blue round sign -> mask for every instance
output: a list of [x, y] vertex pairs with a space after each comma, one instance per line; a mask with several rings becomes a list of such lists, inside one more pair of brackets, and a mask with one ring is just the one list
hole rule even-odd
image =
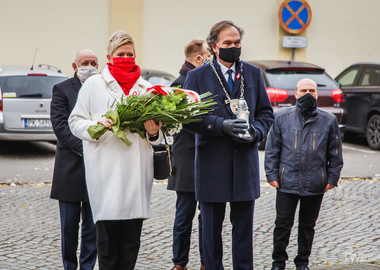
[[312, 16], [310, 7], [305, 0], [286, 0], [280, 5], [279, 15], [279, 19], [281, 27], [286, 31], [292, 34], [297, 34], [303, 32], [309, 25], [311, 21]]

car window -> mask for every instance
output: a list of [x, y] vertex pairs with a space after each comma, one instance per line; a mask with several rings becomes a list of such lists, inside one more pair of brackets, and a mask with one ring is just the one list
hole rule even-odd
[[159, 85], [166, 86], [170, 86], [170, 85], [172, 81], [166, 78], [155, 76], [153, 76], [147, 79], [147, 81], [151, 83], [153, 85]]
[[3, 97], [22, 98], [51, 98], [52, 94], [52, 89], [54, 85], [65, 80], [65, 77], [46, 76], [5, 76], [0, 78], [0, 84], [3, 95]]
[[379, 68], [367, 67], [365, 68], [364, 68], [358, 84], [360, 86], [379, 86], [380, 84], [380, 70]]
[[299, 70], [275, 70], [277, 71], [267, 73], [268, 80], [269, 80], [272, 87], [284, 89], [289, 90], [294, 90], [298, 81], [304, 78], [309, 78], [313, 80], [317, 83], [318, 90], [329, 90], [337, 88], [338, 86], [334, 80], [325, 73], [317, 72], [319, 71]]
[[345, 72], [337, 79], [338, 83], [342, 86], [353, 86], [355, 81], [355, 79], [359, 71], [359, 68], [353, 68], [351, 69], [350, 69]]

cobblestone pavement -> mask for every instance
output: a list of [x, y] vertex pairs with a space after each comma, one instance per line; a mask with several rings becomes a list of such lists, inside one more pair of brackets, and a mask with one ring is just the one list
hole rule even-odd
[[[56, 146], [50, 143], [42, 142], [12, 142], [0, 141], [0, 183], [20, 183], [51, 182], [53, 170], [55, 151]], [[380, 151], [375, 151], [366, 146], [363, 146], [350, 143], [344, 143], [343, 147], [344, 165], [341, 175], [342, 178], [371, 178], [380, 179], [380, 170], [379, 165], [380, 155]], [[264, 161], [264, 152], [259, 150], [260, 170], [260, 179], [266, 181], [263, 163]]]
[[56, 145], [45, 142], [22, 142], [0, 141], [0, 183], [23, 183], [46, 182], [51, 182], [53, 173], [53, 169]]
[[[380, 261], [380, 216], [379, 201], [380, 181], [367, 180], [363, 181], [350, 181], [346, 180], [341, 182], [339, 187], [328, 192], [324, 199], [321, 212], [316, 229], [316, 234], [310, 264], [313, 269], [358, 269], [380, 269], [380, 264], [370, 264], [369, 261]], [[0, 186], [0, 270], [41, 269], [62, 269], [60, 254], [60, 237], [58, 203], [54, 200], [49, 199], [50, 184], [29, 184], [27, 185]], [[151, 212], [151, 218], [144, 222], [141, 247], [136, 269], [149, 269], [158, 270], [171, 268], [171, 246], [175, 199], [175, 193], [166, 189], [166, 183], [156, 182], [153, 189]], [[256, 201], [253, 238], [254, 240], [255, 270], [270, 269], [272, 244], [272, 234], [275, 215], [274, 203], [276, 191], [263, 181], [261, 187], [262, 197]], [[227, 212], [223, 231], [224, 237], [224, 259], [225, 269], [232, 269], [231, 244], [231, 228]], [[199, 269], [199, 261], [196, 220], [194, 222], [190, 257], [189, 270]], [[288, 251], [290, 258], [294, 258], [296, 251], [296, 230], [293, 230]], [[290, 260], [287, 269], [295, 269], [294, 265]]]

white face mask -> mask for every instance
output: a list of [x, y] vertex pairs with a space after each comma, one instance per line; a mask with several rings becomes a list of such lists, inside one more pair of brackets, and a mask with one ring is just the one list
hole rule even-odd
[[77, 75], [79, 79], [83, 82], [84, 82], [90, 77], [93, 75], [94, 75], [98, 74], [98, 70], [94, 67], [90, 65], [88, 66], [84, 66], [78, 67]]
[[210, 63], [212, 61], [210, 59], [204, 58], [202, 56], [202, 65], [205, 65]]

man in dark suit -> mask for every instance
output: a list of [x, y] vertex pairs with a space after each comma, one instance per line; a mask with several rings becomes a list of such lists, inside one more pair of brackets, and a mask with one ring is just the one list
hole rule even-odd
[[[171, 269], [178, 270], [185, 270], [189, 259], [190, 242], [192, 226], [192, 222], [195, 215], [197, 203], [195, 199], [194, 179], [195, 138], [194, 133], [182, 129], [181, 132], [175, 135], [172, 150], [175, 158], [176, 174], [168, 179], [168, 190], [175, 190], [177, 194], [175, 222], [173, 228], [173, 256], [172, 260], [175, 266]], [[211, 59], [211, 54], [205, 41], [201, 40], [193, 40], [185, 46], [185, 62], [180, 71], [180, 76], [170, 85], [177, 87], [182, 88], [186, 78], [187, 72], [202, 65], [202, 63]], [[200, 243], [201, 270], [204, 269], [201, 246]], [[199, 237], [201, 244], [201, 220], [199, 216]]]
[[75, 61], [72, 65], [75, 72], [73, 77], [65, 81], [54, 86], [51, 104], [51, 119], [53, 128], [57, 138], [57, 144], [53, 178], [51, 194], [51, 198], [59, 200], [59, 204], [61, 223], [61, 235], [62, 257], [64, 269], [77, 269], [78, 263], [77, 257], [78, 235], [80, 216], [82, 216], [81, 235], [81, 248], [79, 261], [80, 269], [84, 269], [88, 270], [93, 269], [96, 262], [97, 253], [96, 248], [96, 227], [93, 222], [91, 209], [88, 199], [85, 181], [85, 177], [84, 164], [82, 152], [82, 141], [73, 135], [69, 129], [68, 118], [76, 102], [78, 93], [84, 81], [89, 77], [97, 73], [98, 61], [96, 54], [93, 51], [86, 49], [78, 51]]
[[260, 69], [240, 60], [241, 44], [243, 30], [230, 21], [221, 21], [211, 28], [207, 41], [215, 56], [211, 63], [190, 71], [187, 75], [184, 88], [194, 90], [201, 94], [207, 92], [211, 92], [217, 104], [214, 111], [202, 117], [203, 121], [190, 124], [187, 128], [196, 132], [195, 139], [195, 187], [196, 199], [200, 202], [202, 225], [202, 236], [203, 254], [206, 270], [223, 269], [222, 258], [223, 250], [221, 233], [225, 212], [226, 202], [230, 202], [230, 219], [233, 227], [232, 232], [233, 269], [253, 270], [253, 224], [254, 202], [260, 195], [258, 147], [258, 142], [262, 140], [268, 131], [273, 121], [273, 111], [264, 84]]

